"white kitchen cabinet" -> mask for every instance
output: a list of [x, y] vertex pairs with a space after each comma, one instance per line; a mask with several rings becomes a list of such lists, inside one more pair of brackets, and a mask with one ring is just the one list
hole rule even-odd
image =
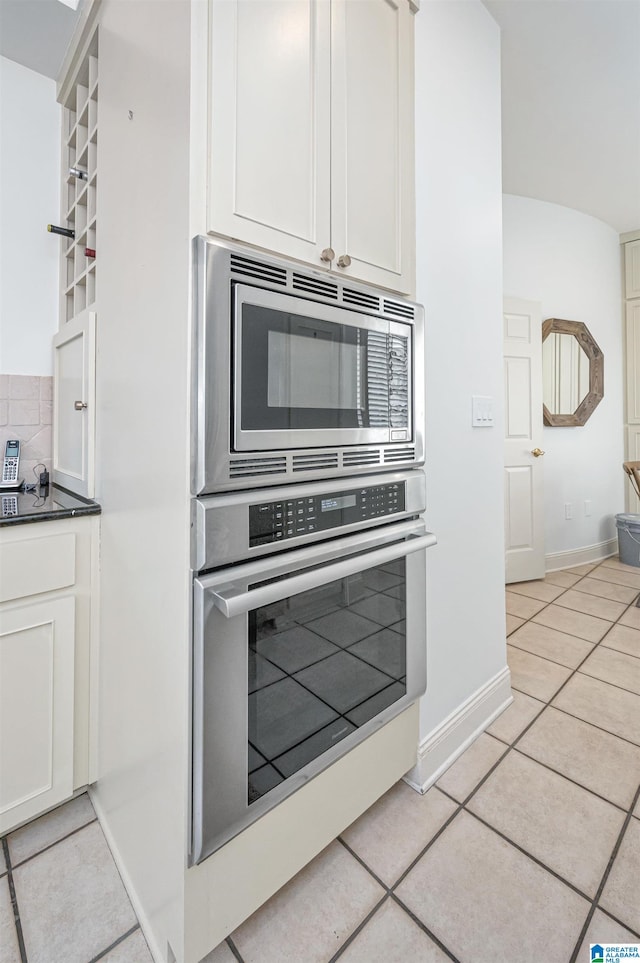
[[73, 787], [74, 598], [68, 596], [0, 611], [0, 757], [2, 761], [2, 777], [0, 781], [0, 834], [71, 796]]
[[210, 0], [210, 44], [208, 230], [402, 293], [413, 293], [415, 269], [413, 90], [413, 14], [408, 0], [220, 0]]
[[69, 798], [76, 789], [87, 784], [93, 776], [94, 754], [90, 732], [92, 648], [98, 643], [95, 634], [91, 641], [92, 595], [95, 580], [97, 519], [89, 517], [2, 527], [0, 531], [0, 687], [0, 835]]
[[76, 318], [66, 323], [54, 338], [53, 449], [53, 480], [58, 484], [79, 495], [92, 498], [95, 493], [94, 477], [95, 449], [95, 356], [96, 314], [85, 309]]
[[640, 238], [626, 243], [624, 246], [625, 262], [625, 290], [627, 299], [640, 298]]

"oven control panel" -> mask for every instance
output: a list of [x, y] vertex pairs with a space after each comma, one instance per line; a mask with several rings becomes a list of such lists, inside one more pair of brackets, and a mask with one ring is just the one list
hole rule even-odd
[[405, 482], [397, 482], [388, 484], [344, 490], [305, 497], [249, 505], [249, 547], [258, 546], [307, 534], [335, 529], [363, 521], [391, 516], [396, 513], [405, 512]]

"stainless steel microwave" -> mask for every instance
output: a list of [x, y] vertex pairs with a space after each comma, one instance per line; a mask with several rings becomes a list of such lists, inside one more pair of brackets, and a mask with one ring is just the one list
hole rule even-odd
[[196, 494], [419, 466], [424, 460], [424, 314], [421, 306], [374, 289], [229, 243], [197, 237], [194, 254], [194, 300], [195, 304], [192, 491]]

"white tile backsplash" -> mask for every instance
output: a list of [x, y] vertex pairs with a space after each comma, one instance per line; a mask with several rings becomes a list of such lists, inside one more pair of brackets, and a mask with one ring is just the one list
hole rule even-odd
[[51, 474], [52, 467], [52, 412], [53, 378], [46, 376], [16, 375], [0, 374], [0, 444], [3, 453], [6, 441], [10, 438], [18, 438], [21, 443], [20, 475], [29, 483], [36, 481], [41, 467], [34, 475], [34, 469], [39, 465], [44, 465]]

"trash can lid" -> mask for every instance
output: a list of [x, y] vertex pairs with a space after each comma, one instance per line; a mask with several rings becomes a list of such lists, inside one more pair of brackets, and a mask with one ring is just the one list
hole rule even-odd
[[635, 525], [640, 526], [640, 515], [632, 513], [620, 513], [615, 516], [617, 524], [624, 524]]

